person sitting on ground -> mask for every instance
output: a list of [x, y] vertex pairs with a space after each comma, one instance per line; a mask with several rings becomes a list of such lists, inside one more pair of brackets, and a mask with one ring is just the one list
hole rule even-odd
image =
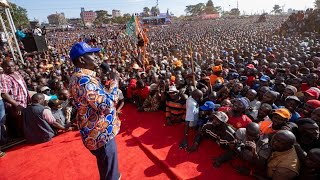
[[278, 107], [273, 103], [276, 101], [277, 97], [277, 93], [274, 91], [268, 90], [270, 91], [268, 91], [264, 94], [261, 102], [263, 103], [267, 103], [271, 105], [273, 109], [277, 109]]
[[306, 102], [303, 107], [301, 111], [300, 112], [300, 116], [303, 117], [311, 117], [311, 114], [313, 111], [314, 110], [319, 107], [320, 107], [320, 101], [318, 100], [310, 100]]
[[255, 110], [250, 113], [250, 115], [248, 115], [253, 122], [260, 123], [262, 121], [270, 121], [270, 117], [269, 116], [272, 111], [272, 109], [271, 105], [267, 104], [268, 103], [263, 103], [258, 110]]
[[201, 139], [201, 131], [203, 126], [208, 122], [211, 117], [212, 119], [213, 112], [214, 114], [215, 104], [211, 101], [207, 101], [203, 104], [205, 105], [200, 106], [199, 119], [198, 123], [197, 124], [197, 131], [195, 136], [193, 145], [186, 150], [190, 153], [195, 151], [198, 149]]
[[314, 148], [309, 151], [302, 167], [302, 169], [300, 173], [299, 179], [317, 180], [320, 179], [320, 148]]
[[150, 87], [150, 91], [149, 95], [145, 101], [144, 100], [143, 106], [143, 110], [147, 112], [153, 112], [158, 111], [159, 105], [160, 107], [160, 101], [158, 85], [156, 84], [151, 84]]
[[[71, 125], [70, 119], [67, 119], [62, 109], [62, 107], [63, 101], [57, 99], [55, 100], [50, 100], [48, 104], [48, 105], [51, 109], [52, 114], [54, 118], [55, 118], [57, 123], [59, 123], [62, 127], [66, 127], [63, 130], [68, 129]], [[61, 130], [60, 128], [55, 129], [57, 130]]]
[[271, 121], [264, 121], [260, 122], [260, 127], [261, 133], [268, 136], [269, 135], [271, 135], [280, 130], [283, 126], [287, 125], [287, 124], [291, 117], [291, 114], [289, 110], [285, 108], [279, 108], [274, 111], [272, 115]]
[[294, 122], [295, 123], [299, 120], [300, 116], [298, 112], [296, 110], [301, 103], [301, 102], [298, 97], [294, 96], [288, 96], [285, 101], [285, 108], [289, 110], [291, 114], [290, 122]]
[[320, 148], [319, 128], [319, 127], [316, 123], [316, 122], [309, 118], [302, 118], [297, 122], [298, 128], [297, 142], [299, 143], [302, 149], [306, 152], [314, 148]]
[[43, 105], [44, 103], [45, 97], [42, 93], [38, 93], [34, 95], [33, 95], [31, 100], [32, 104], [27, 107], [24, 111], [23, 115], [24, 125], [24, 132], [27, 142], [32, 143], [41, 143], [49, 141], [54, 137], [55, 133], [51, 126], [51, 125], [56, 128], [62, 130], [68, 130], [68, 127], [64, 127], [58, 123], [51, 113], [50, 109], [48, 109]]
[[[242, 128], [238, 129], [235, 133], [235, 139], [236, 137], [235, 143], [230, 143], [230, 151], [228, 151], [224, 154], [215, 159], [214, 167], [220, 167], [222, 163], [232, 160], [233, 156], [238, 156], [242, 159], [249, 163], [249, 167], [237, 167], [238, 172], [242, 168], [241, 173], [245, 175], [244, 170], [247, 169], [247, 172], [253, 172], [256, 174], [260, 174], [264, 171], [267, 164], [267, 161], [271, 153], [271, 149], [269, 146], [268, 139], [263, 137], [260, 133], [259, 124], [252, 122], [247, 125], [247, 128]], [[248, 175], [250, 174], [245, 174]]]
[[232, 126], [234, 129], [245, 128], [252, 120], [245, 114], [246, 110], [249, 106], [249, 100], [246, 98], [237, 98], [239, 99], [234, 99], [233, 104], [232, 110], [226, 112], [229, 118], [228, 124]]
[[215, 113], [214, 113], [212, 117], [202, 128], [202, 134], [206, 137], [208, 137], [213, 140], [221, 147], [225, 149], [228, 149], [230, 143], [234, 143], [235, 138], [234, 137], [234, 132], [235, 132], [231, 126], [227, 124], [228, 120], [228, 117], [225, 112], [219, 111]]
[[183, 138], [179, 146], [181, 150], [182, 149], [188, 148], [188, 143], [187, 138], [189, 133], [189, 129], [190, 127], [192, 128], [196, 127], [197, 123], [199, 119], [199, 104], [202, 100], [203, 98], [203, 94], [201, 90], [200, 90], [197, 89], [192, 92], [191, 96], [187, 99], [186, 104], [186, 113], [185, 122], [184, 133]]
[[271, 155], [268, 162], [268, 166], [267, 173], [269, 178], [276, 179], [285, 179], [287, 180], [296, 178], [299, 174], [300, 165], [300, 161], [298, 158], [294, 145], [296, 141], [296, 139], [295, 135], [291, 132], [287, 130], [279, 130], [273, 137], [271, 141], [272, 154]]
[[136, 92], [137, 100], [136, 105], [138, 106], [138, 110], [143, 110], [143, 104], [145, 100], [146, 100], [149, 95], [150, 89], [150, 87], [145, 85], [145, 84], [141, 79], [137, 81], [137, 88]]
[[174, 123], [179, 123], [184, 121], [185, 120], [186, 110], [186, 100], [182, 99], [182, 98], [177, 89], [174, 85], [170, 86], [168, 92], [169, 96], [167, 100], [166, 101], [166, 119], [167, 125], [171, 126]]

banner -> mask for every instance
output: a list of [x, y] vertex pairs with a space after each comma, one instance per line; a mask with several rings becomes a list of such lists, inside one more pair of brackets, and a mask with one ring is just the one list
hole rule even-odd
[[135, 42], [137, 42], [138, 41], [137, 36], [136, 21], [135, 23], [136, 19], [132, 14], [132, 16], [129, 21], [126, 25], [126, 33], [129, 37], [130, 38]]

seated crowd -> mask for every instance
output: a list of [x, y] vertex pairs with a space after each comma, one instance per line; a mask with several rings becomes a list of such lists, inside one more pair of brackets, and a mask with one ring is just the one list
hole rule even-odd
[[[4, 104], [0, 106], [3, 115], [0, 119], [1, 125], [1, 140], [5, 139], [2, 129], [6, 130], [9, 138], [24, 137], [29, 143], [39, 143], [48, 141], [57, 134], [77, 128], [75, 115], [77, 107], [70, 96], [68, 86], [73, 67], [67, 54], [75, 41], [84, 41], [93, 46], [102, 47], [103, 51], [99, 54], [101, 66], [96, 69], [96, 74], [107, 91], [111, 79], [117, 74], [119, 81], [117, 111], [120, 115], [125, 101], [135, 104], [139, 112], [163, 111], [166, 117], [163, 121], [169, 126], [184, 122], [184, 126], [179, 147], [191, 153], [201, 147], [201, 142], [207, 139], [212, 140], [226, 151], [212, 161], [215, 168], [238, 157], [247, 163], [242, 166], [233, 167], [242, 174], [258, 178], [285, 179], [305, 178], [310, 179], [320, 179], [320, 140], [319, 136], [320, 116], [320, 68], [320, 43], [312, 33], [309, 37], [271, 35], [281, 24], [281, 20], [274, 18], [264, 24], [254, 25], [254, 19], [216, 21], [208, 22], [193, 22], [188, 25], [181, 23], [173, 24], [166, 29], [150, 29], [150, 47], [148, 46], [145, 60], [141, 57], [130, 41], [124, 38], [113, 38], [121, 35], [122, 28], [116, 27], [110, 30], [95, 29], [96, 36], [65, 39], [66, 36], [75, 37], [81, 32], [89, 34], [91, 30], [76, 30], [69, 32], [59, 32], [54, 34], [57, 38], [51, 41], [52, 48], [47, 52], [40, 55], [28, 55], [24, 64], [7, 59], [1, 59], [1, 97]], [[314, 39], [314, 42], [302, 47], [298, 44], [306, 38]], [[188, 143], [188, 137], [195, 131], [192, 143]], [[167, 49], [171, 44], [179, 44], [179, 48]], [[194, 44], [192, 49], [187, 45], [190, 40]], [[3, 54], [4, 58], [10, 53]]]

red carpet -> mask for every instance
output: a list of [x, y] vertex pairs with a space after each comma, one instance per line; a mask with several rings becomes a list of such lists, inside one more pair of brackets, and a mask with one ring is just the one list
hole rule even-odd
[[[126, 105], [122, 119], [122, 131], [117, 137], [117, 145], [119, 157], [120, 170], [122, 174], [122, 179], [213, 179], [249, 179], [240, 175], [227, 163], [218, 169], [213, 168], [211, 164], [211, 159], [221, 154], [222, 150], [215, 144], [208, 140], [204, 141], [197, 152], [190, 154], [178, 148], [178, 144], [181, 139], [183, 131], [183, 125], [181, 124], [171, 127], [164, 126], [164, 112], [150, 113], [138, 113], [132, 105]], [[98, 172], [94, 157], [82, 144], [78, 132], [70, 132], [58, 136], [50, 142], [32, 146], [24, 145], [8, 150], [6, 156], [0, 159], [0, 179], [10, 180], [21, 179], [43, 180], [52, 179], [98, 179]]]

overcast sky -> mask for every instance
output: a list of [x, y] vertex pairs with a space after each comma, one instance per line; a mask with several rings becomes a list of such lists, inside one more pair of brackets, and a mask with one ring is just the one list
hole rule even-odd
[[[80, 17], [80, 8], [84, 6], [86, 10], [99, 10], [101, 9], [108, 10], [110, 14], [112, 9], [119, 9], [123, 13], [133, 13], [142, 12], [143, 7], [147, 6], [151, 7], [156, 5], [157, 0], [8, 0], [14, 3], [27, 9], [28, 13], [29, 19], [33, 20], [35, 18], [41, 21], [47, 21], [47, 15], [57, 12], [64, 12], [67, 18], [76, 17]], [[278, 4], [282, 7], [284, 4], [286, 10], [290, 8], [301, 10], [314, 6], [313, 4], [314, 0], [238, 0], [241, 13], [245, 12], [248, 14], [259, 12], [260, 14], [264, 9], [266, 12], [270, 12], [275, 4]], [[159, 0], [159, 7], [161, 12], [166, 12], [167, 8], [176, 15], [180, 15], [185, 14], [184, 10], [187, 5], [200, 3], [201, 2], [206, 3], [206, 0]], [[237, 6], [237, 0], [213, 0], [214, 5], [223, 7], [226, 11]]]

